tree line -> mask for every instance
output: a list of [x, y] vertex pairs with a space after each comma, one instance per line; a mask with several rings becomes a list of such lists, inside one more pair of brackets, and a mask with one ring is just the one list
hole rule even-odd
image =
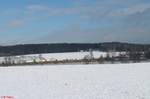
[[143, 51], [147, 53], [149, 53], [150, 49], [150, 45], [146, 44], [132, 44], [126, 43], [114, 42], [110, 42], [108, 43], [63, 43], [47, 44], [24, 44], [20, 45], [4, 46], [0, 46], [0, 56], [6, 56], [21, 55], [32, 54], [49, 53], [54, 53], [71, 52], [77, 52], [82, 50], [84, 51], [88, 51], [89, 49], [103, 51], [115, 50], [116, 51], [131, 51], [135, 52], [136, 50], [136, 52]]

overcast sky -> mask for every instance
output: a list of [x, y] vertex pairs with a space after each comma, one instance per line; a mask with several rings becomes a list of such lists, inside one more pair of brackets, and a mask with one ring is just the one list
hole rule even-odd
[[150, 43], [150, 0], [0, 0], [0, 45], [24, 44], [25, 43], [65, 43], [63, 42], [70, 43], [77, 43], [82, 42], [86, 43], [105, 42], [120, 41], [120, 42], [143, 43]]

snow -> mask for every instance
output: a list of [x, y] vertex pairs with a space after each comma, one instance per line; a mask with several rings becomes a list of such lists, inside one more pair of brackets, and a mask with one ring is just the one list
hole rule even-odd
[[[19, 62], [23, 63], [25, 62], [27, 63], [35, 61], [37, 62], [46, 61], [44, 60], [48, 61], [52, 61], [59, 60], [57, 61], [68, 60], [78, 60], [82, 59], [86, 56], [89, 55], [87, 56], [91, 56], [90, 53], [91, 52], [86, 51], [88, 52], [73, 52], [57, 53], [53, 53], [37, 54], [24, 55], [16, 56], [12, 56], [8, 57], [12, 59], [9, 60], [12, 61], [15, 63], [21, 63]], [[97, 51], [93, 51], [92, 54], [93, 54], [93, 58], [100, 58], [102, 55], [102, 57], [106, 57], [107, 55], [107, 52]], [[110, 52], [109, 53], [108, 52], [109, 56], [117, 56], [121, 53], [121, 54], [125, 54], [125, 52]], [[0, 57], [0, 64], [4, 63], [5, 61], [5, 57]], [[39, 56], [40, 54], [43, 59], [39, 59]]]
[[[90, 54], [90, 52], [66, 52], [64, 53], [51, 53], [41, 54], [43, 58], [44, 58], [48, 61], [54, 60], [58, 59], [56, 60], [60, 60], [73, 59], [71, 60], [79, 59], [83, 59], [85, 56]], [[91, 52], [93, 53], [94, 58], [99, 58], [101, 56], [105, 57], [106, 56], [106, 52], [96, 51]], [[24, 55], [27, 56], [34, 56], [38, 57], [40, 55], [38, 54], [32, 54], [30, 55]]]
[[[86, 55], [90, 55], [90, 52], [67, 52], [63, 53], [54, 53], [38, 54], [23, 55], [17, 56], [10, 56], [11, 60], [15, 62], [16, 63], [20, 63], [21, 61], [24, 62], [24, 61], [27, 62], [33, 62], [35, 59], [37, 62], [44, 61], [40, 59], [39, 60], [39, 55], [41, 55], [41, 57], [45, 60], [49, 61], [53, 61], [57, 60], [61, 61], [64, 60], [68, 60], [66, 59], [70, 60], [83, 59]], [[106, 52], [97, 51], [93, 51], [92, 53], [94, 58], [98, 58], [102, 56], [104, 57], [106, 56]], [[5, 61], [5, 57], [0, 57], [0, 63], [6, 62]]]
[[[85, 56], [90, 54], [90, 52], [69, 52], [67, 53], [56, 53], [46, 54], [42, 54], [42, 56], [48, 60], [53, 59], [61, 60], [70, 59], [83, 59]], [[95, 51], [94, 50], [93, 55], [95, 58], [99, 58], [101, 56], [106, 56], [106, 52]]]
[[137, 63], [135, 64], [105, 64], [97, 65], [99, 64], [91, 65], [49, 65], [35, 66], [5, 67], [1, 67], [0, 70], [0, 96], [14, 96], [14, 99], [150, 99], [150, 63]]

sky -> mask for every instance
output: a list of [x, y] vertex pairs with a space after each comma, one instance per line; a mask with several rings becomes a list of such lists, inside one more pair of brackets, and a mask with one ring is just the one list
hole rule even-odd
[[89, 43], [110, 42], [120, 42], [139, 43], [150, 44], [150, 4], [150, 0], [0, 0], [0, 45], [28, 44], [35, 43]]

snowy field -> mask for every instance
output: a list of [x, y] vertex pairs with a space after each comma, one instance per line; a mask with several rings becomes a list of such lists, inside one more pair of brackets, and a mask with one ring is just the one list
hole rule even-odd
[[[59, 60], [57, 61], [70, 60], [77, 60], [84, 59], [85, 56], [87, 56], [95, 58], [105, 57], [107, 56], [107, 52], [97, 51], [92, 51], [92, 53], [87, 51], [88, 52], [72, 52], [58, 53], [54, 53], [38, 54], [31, 54], [27, 55], [13, 56], [8, 57], [9, 58], [11, 59], [6, 59], [10, 61], [10, 62], [19, 63], [21, 62], [22, 63], [26, 62], [27, 63], [33, 62], [35, 60], [37, 62], [46, 61], [44, 60], [49, 61], [54, 61]], [[119, 52], [109, 52], [109, 54], [108, 52], [109, 56], [114, 56], [114, 57], [119, 55], [121, 53]], [[5, 59], [6, 57], [5, 57], [0, 57], [0, 64], [4, 63], [7, 60]], [[125, 52], [120, 52], [123, 54], [125, 54]], [[43, 58], [39, 58], [40, 55]]]
[[[73, 59], [71, 60], [79, 59], [83, 59], [86, 55], [90, 55], [90, 52], [66, 52], [64, 53], [51, 53], [41, 54], [43, 58], [44, 58], [48, 61], [54, 60], [58, 59], [56, 60], [64, 60], [69, 59], [67, 60]], [[99, 58], [101, 56], [106, 57], [107, 52], [106, 54], [106, 52], [97, 51], [93, 51], [92, 53], [94, 58]], [[32, 54], [30, 55], [25, 55], [28, 56], [39, 56], [39, 54]]]
[[[33, 62], [35, 60], [38, 62], [42, 61], [42, 59], [39, 59], [39, 55], [41, 55], [43, 58], [44, 59], [48, 61], [60, 60], [58, 61], [60, 61], [68, 59], [69, 60], [83, 59], [85, 56], [90, 55], [90, 52], [66, 52], [64, 53], [54, 53], [38, 54], [32, 54], [26, 55], [14, 56], [16, 57], [12, 56], [11, 57], [12, 61], [15, 61], [15, 63], [19, 63], [21, 61], [26, 61], [27, 63], [29, 62]], [[106, 56], [106, 52], [97, 51], [93, 51], [92, 53], [94, 58], [98, 58], [102, 56], [104, 57]], [[0, 63], [1, 63], [5, 61], [5, 57], [0, 57]]]
[[1, 67], [0, 70], [0, 96], [12, 96], [16, 99], [150, 99], [150, 63], [138, 63], [136, 64], [116, 64], [110, 65], [112, 64], [92, 65], [59, 65], [55, 66], [49, 65], [38, 66], [16, 67]]

